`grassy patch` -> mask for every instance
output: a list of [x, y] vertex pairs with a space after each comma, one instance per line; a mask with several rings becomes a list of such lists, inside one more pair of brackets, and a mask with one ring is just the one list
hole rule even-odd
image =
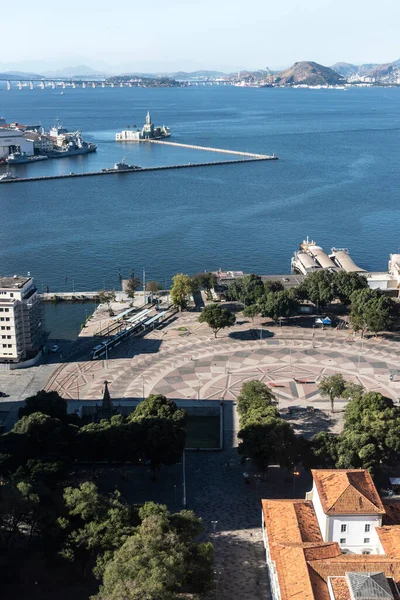
[[220, 444], [220, 416], [206, 416], [188, 415], [185, 430], [186, 428], [186, 448], [219, 448]]

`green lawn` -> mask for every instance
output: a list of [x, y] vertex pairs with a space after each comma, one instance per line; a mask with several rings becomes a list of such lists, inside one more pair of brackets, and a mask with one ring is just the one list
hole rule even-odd
[[204, 416], [188, 415], [185, 428], [187, 433], [186, 442], [186, 448], [220, 448], [220, 416]]

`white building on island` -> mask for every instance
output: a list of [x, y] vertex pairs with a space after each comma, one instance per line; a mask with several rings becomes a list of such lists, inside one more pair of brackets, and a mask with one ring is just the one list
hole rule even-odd
[[149, 111], [146, 116], [146, 121], [144, 125], [141, 130], [137, 128], [135, 129], [128, 129], [116, 134], [116, 141], [142, 141], [155, 139], [155, 140], [171, 136], [170, 129], [164, 125], [160, 126], [156, 126], [152, 123]]

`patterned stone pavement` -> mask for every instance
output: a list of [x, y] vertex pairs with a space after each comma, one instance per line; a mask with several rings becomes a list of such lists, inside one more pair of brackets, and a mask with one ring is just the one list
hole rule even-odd
[[[207, 534], [215, 545], [216, 586], [209, 598], [217, 600], [230, 600], [237, 595], [244, 600], [267, 599], [269, 594], [261, 530], [260, 498], [302, 497], [311, 484], [303, 474], [299, 481], [285, 481], [285, 473], [276, 468], [272, 469], [267, 483], [254, 478], [249, 486], [243, 482], [243, 471], [250, 468], [241, 464], [236, 450], [238, 425], [235, 401], [244, 381], [258, 379], [271, 385], [281, 406], [313, 406], [324, 409], [330, 408], [327, 400], [320, 397], [317, 388], [318, 379], [323, 375], [341, 372], [349, 380], [363, 384], [366, 389], [380, 391], [396, 400], [400, 397], [400, 376], [395, 372], [394, 381], [389, 381], [389, 375], [399, 367], [399, 344], [381, 339], [358, 340], [341, 331], [317, 331], [313, 337], [312, 330], [296, 328], [272, 328], [268, 331], [243, 320], [228, 332], [221, 332], [216, 340], [211, 337], [209, 327], [197, 323], [197, 313], [186, 313], [162, 330], [156, 330], [143, 339], [135, 340], [107, 361], [71, 362], [59, 366], [48, 382], [47, 389], [55, 389], [66, 398], [96, 400], [101, 398], [105, 377], [109, 381], [112, 398], [139, 398], [158, 392], [175, 399], [213, 399], [217, 402], [224, 400], [224, 432], [225, 448], [221, 453], [201, 452], [187, 453], [187, 505], [203, 518]], [[212, 521], [217, 521], [214, 534]]]
[[327, 408], [327, 400], [320, 396], [317, 385], [319, 378], [340, 371], [348, 380], [362, 384], [368, 390], [380, 391], [397, 401], [400, 396], [400, 376], [396, 374], [393, 381], [389, 381], [389, 374], [399, 366], [399, 344], [380, 339], [354, 340], [342, 331], [319, 331], [313, 339], [311, 331], [298, 328], [272, 328], [268, 337], [254, 339], [251, 334], [254, 330], [248, 322], [243, 322], [228, 333], [223, 332], [215, 341], [210, 335], [208, 327], [197, 322], [195, 313], [184, 315], [161, 331], [154, 331], [145, 338], [134, 340], [107, 361], [68, 362], [59, 366], [47, 384], [47, 389], [55, 389], [66, 398], [94, 400], [101, 398], [104, 379], [109, 381], [113, 398], [141, 398], [151, 393], [162, 393], [174, 399], [196, 399], [235, 400], [244, 382], [255, 378], [270, 384], [282, 406], [302, 406], [313, 405], [320, 408]]

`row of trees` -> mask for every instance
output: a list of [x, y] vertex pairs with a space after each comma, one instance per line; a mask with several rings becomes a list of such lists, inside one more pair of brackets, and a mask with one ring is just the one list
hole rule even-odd
[[180, 460], [185, 443], [185, 412], [177, 407], [175, 403], [161, 395], [151, 395], [139, 405], [133, 413], [126, 418], [120, 415], [83, 425], [77, 416], [67, 415], [67, 403], [55, 392], [41, 392], [27, 399], [25, 405], [20, 411], [20, 419], [11, 431], [0, 436], [0, 475], [8, 477], [27, 462], [29, 458], [62, 461], [66, 464], [78, 460], [90, 461], [149, 462], [156, 474], [162, 464], [173, 464]]
[[327, 395], [336, 394], [349, 400], [345, 410], [343, 431], [339, 435], [326, 432], [319, 432], [310, 440], [295, 434], [294, 430], [288, 422], [281, 418], [275, 406], [275, 400], [271, 391], [263, 382], [251, 381], [244, 384], [240, 393], [237, 406], [240, 419], [241, 430], [238, 435], [240, 442], [238, 450], [241, 455], [250, 459], [260, 471], [265, 472], [270, 464], [278, 464], [282, 467], [291, 468], [296, 464], [302, 464], [307, 468], [363, 468], [375, 470], [383, 466], [397, 465], [400, 457], [400, 409], [394, 406], [392, 400], [376, 392], [366, 392], [362, 386], [348, 382], [339, 374], [322, 380], [321, 387]]
[[74, 582], [94, 576], [103, 583], [96, 598], [100, 600], [128, 599], [171, 600], [178, 594], [202, 594], [208, 590], [212, 582], [213, 553], [211, 544], [196, 541], [203, 530], [202, 522], [190, 510], [171, 514], [165, 506], [149, 503], [141, 507], [128, 505], [117, 491], [103, 495], [92, 481], [86, 481], [77, 486], [75, 479], [76, 462], [83, 459], [94, 460], [151, 461], [153, 467], [180, 460], [186, 436], [184, 430], [185, 412], [176, 408], [175, 403], [161, 396], [149, 396], [127, 420], [118, 414], [107, 421], [82, 425], [77, 417], [67, 415], [65, 401], [55, 393], [40, 392], [37, 396], [29, 398], [20, 412], [20, 419], [11, 432], [0, 435], [0, 554], [10, 558], [10, 574], [17, 554], [36, 555], [39, 550], [48, 562], [47, 574], [54, 569], [61, 575], [67, 564], [72, 565]]
[[352, 386], [348, 383], [347, 390], [352, 395], [345, 409], [343, 431], [338, 435], [322, 432], [318, 433], [311, 441], [310, 445], [313, 463], [317, 466], [324, 467], [351, 468], [363, 468], [375, 470], [384, 465], [389, 466], [397, 465], [400, 457], [400, 410], [394, 406], [392, 400], [376, 392], [365, 393], [361, 386]]
[[379, 290], [370, 290], [366, 278], [358, 273], [348, 273], [342, 270], [333, 273], [322, 269], [308, 275], [300, 285], [287, 290], [284, 289], [282, 283], [278, 281], [268, 281], [264, 283], [259, 276], [252, 274], [235, 281], [229, 285], [227, 292], [228, 299], [240, 301], [244, 306], [244, 315], [252, 319], [259, 314], [277, 321], [281, 318], [287, 318], [296, 313], [300, 302], [307, 300], [313, 303], [319, 308], [324, 308], [333, 300], [337, 299], [350, 308], [350, 321], [355, 330], [364, 332], [368, 329], [375, 333], [394, 328], [399, 312], [399, 305], [392, 299], [387, 297]]

